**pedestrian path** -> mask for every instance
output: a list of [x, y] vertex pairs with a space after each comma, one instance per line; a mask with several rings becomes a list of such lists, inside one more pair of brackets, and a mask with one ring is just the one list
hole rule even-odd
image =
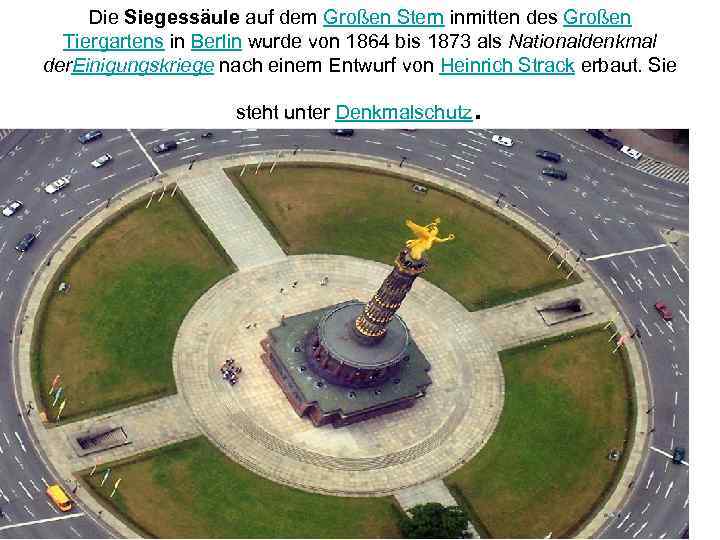
[[[445, 484], [441, 479], [436, 479], [398, 491], [394, 494], [396, 499], [405, 512], [418, 505], [434, 502], [439, 503], [446, 507], [459, 505]], [[480, 538], [480, 537], [471, 521], [468, 528], [473, 538]]]
[[647, 174], [677, 183], [687, 184], [689, 181], [689, 171], [685, 169], [666, 163], [650, 157], [644, 156], [639, 162], [635, 168]]
[[244, 269], [285, 259], [285, 254], [250, 206], [241, 195], [220, 166], [212, 162], [211, 166], [202, 167], [204, 173], [178, 180], [178, 186], [232, 260], [238, 269]]

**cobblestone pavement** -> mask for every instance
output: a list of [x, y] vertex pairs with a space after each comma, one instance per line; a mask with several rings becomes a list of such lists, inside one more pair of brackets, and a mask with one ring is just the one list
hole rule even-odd
[[197, 165], [193, 175], [189, 177], [185, 176], [178, 180], [178, 186], [238, 268], [243, 268], [283, 259], [286, 255], [221, 168], [214, 166], [208, 166], [208, 162]]
[[[299, 418], [260, 359], [260, 342], [269, 328], [279, 325], [281, 316], [307, 312], [351, 298], [367, 300], [391, 270], [390, 266], [345, 256], [292, 256], [283, 261], [231, 275], [208, 292], [191, 310], [180, 329], [174, 352], [174, 367], [178, 390], [206, 435], [233, 458], [264, 476], [286, 484], [320, 492], [347, 495], [391, 493], [401, 488], [444, 476], [478, 451], [493, 431], [503, 404], [503, 375], [496, 353], [464, 307], [443, 291], [419, 278], [399, 311], [432, 366], [430, 374], [433, 381], [426, 395], [412, 408], [338, 429], [330, 427], [315, 428], [309, 420]], [[238, 383], [232, 387], [219, 374], [219, 367], [230, 356], [244, 369]], [[324, 276], [329, 277], [328, 286], [319, 285]]]

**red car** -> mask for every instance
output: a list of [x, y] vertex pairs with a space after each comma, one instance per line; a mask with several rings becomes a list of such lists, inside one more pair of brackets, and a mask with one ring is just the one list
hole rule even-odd
[[654, 306], [655, 308], [660, 314], [665, 321], [669, 321], [672, 320], [673, 315], [671, 310], [667, 306], [663, 301], [657, 301]]

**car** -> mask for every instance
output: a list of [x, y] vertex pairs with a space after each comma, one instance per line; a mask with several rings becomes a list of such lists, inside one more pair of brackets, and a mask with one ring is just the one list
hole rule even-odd
[[70, 175], [66, 175], [45, 186], [45, 191], [49, 194], [53, 194], [63, 189], [70, 184]]
[[2, 210], [2, 214], [7, 217], [14, 215], [24, 204], [20, 201], [15, 200], [6, 205]]
[[684, 448], [682, 447], [677, 447], [673, 449], [672, 463], [675, 464], [682, 464], [685, 458], [686, 452]]
[[563, 170], [550, 167], [546, 167], [541, 170], [542, 175], [554, 178], [561, 180], [567, 180], [567, 173]]
[[659, 301], [654, 304], [655, 308], [659, 313], [665, 321], [670, 321], [673, 317], [673, 313], [664, 302]]
[[354, 135], [354, 129], [334, 129], [336, 130], [332, 130], [332, 133], [337, 136], [340, 136], [349, 137]]
[[36, 239], [36, 235], [32, 233], [28, 233], [20, 239], [16, 245], [15, 249], [19, 252], [23, 253], [27, 251]]
[[101, 130], [91, 130], [78, 137], [79, 142], [83, 144], [87, 144], [88, 143], [96, 140], [102, 137], [103, 134]]
[[511, 138], [498, 135], [493, 135], [491, 139], [494, 143], [504, 146], [509, 147], [513, 146], [514, 142]]
[[91, 162], [91, 165], [96, 168], [99, 168], [105, 165], [113, 159], [112, 155], [108, 153], [106, 153]]
[[639, 160], [642, 156], [642, 153], [637, 150], [630, 147], [626, 145], [624, 145], [620, 150], [621, 152], [635, 160]]
[[560, 162], [562, 159], [562, 155], [557, 153], [545, 150], [536, 150], [536, 157], [549, 161], [556, 162]]
[[611, 137], [607, 135], [604, 135], [602, 139], [605, 143], [613, 147], [617, 150], [619, 150], [624, 146], [623, 142], [618, 139]]
[[159, 154], [167, 152], [173, 150], [177, 149], [177, 141], [167, 141], [154, 145], [152, 148], [153, 152]]
[[586, 132], [595, 138], [602, 139], [606, 136], [605, 135], [603, 131], [598, 129], [586, 129]]

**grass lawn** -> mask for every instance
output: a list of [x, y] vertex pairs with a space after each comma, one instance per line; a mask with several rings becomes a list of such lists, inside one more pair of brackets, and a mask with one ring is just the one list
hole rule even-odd
[[[103, 488], [98, 487], [105, 467], [100, 467], [92, 478], [85, 477], [97, 494], [139, 528], [155, 537], [172, 538], [399, 538], [398, 521], [401, 512], [393, 506], [392, 498], [344, 498], [312, 494], [280, 485], [260, 477], [231, 461], [203, 437], [167, 447], [133, 462], [112, 466], [112, 477]], [[108, 499], [113, 484], [120, 477], [122, 481], [114, 498]]]
[[623, 450], [632, 414], [622, 360], [618, 355], [612, 355], [607, 332], [596, 328], [570, 339], [540, 342], [502, 352], [500, 356], [506, 383], [506, 399], [498, 427], [485, 448], [469, 463], [446, 479], [449, 486], [459, 490], [483, 526], [494, 537], [545, 537], [551, 530], [554, 537], [564, 537], [572, 531], [602, 497], [605, 490], [612, 486], [620, 465], [607, 459], [608, 450], [615, 448]]
[[176, 392], [170, 357], [176, 334], [184, 317], [195, 301], [212, 285], [234, 270], [216, 250], [196, 222], [190, 210], [177, 198], [165, 197], [162, 202], [152, 204], [148, 209], [142, 204], [101, 231], [63, 272], [61, 279], [72, 286], [69, 294], [53, 294], [48, 303], [39, 330], [39, 337], [33, 357], [35, 378], [40, 384], [40, 397], [47, 402], [47, 391], [54, 376], [60, 373], [67, 402], [63, 415], [65, 419], [115, 408]]
[[456, 241], [435, 248], [430, 252], [431, 267], [424, 277], [456, 298], [472, 311], [570, 284], [575, 281], [564, 281], [567, 270], [557, 271], [556, 264], [547, 261], [547, 251], [519, 230], [487, 211], [446, 193], [431, 189], [425, 196], [411, 191], [412, 184], [397, 178], [367, 171], [324, 167], [278, 167], [271, 176], [268, 168], [261, 168], [258, 174], [250, 167], [241, 178], [239, 169], [227, 171], [230, 177], [289, 254], [327, 253], [344, 254], [391, 264], [406, 240], [414, 237], [404, 222], [407, 217], [424, 226], [437, 216], [443, 219], [440, 228], [442, 237], [453, 231]]

